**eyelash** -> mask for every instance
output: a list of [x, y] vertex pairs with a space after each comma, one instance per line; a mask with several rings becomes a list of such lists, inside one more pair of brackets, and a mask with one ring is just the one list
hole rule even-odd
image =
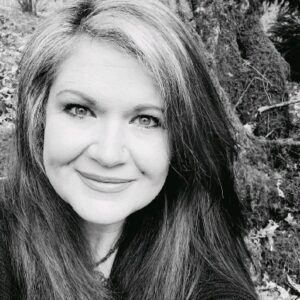
[[[162, 127], [161, 120], [160, 122], [159, 118], [149, 115], [143, 114], [144, 115], [139, 115], [134, 118], [133, 120], [141, 119], [145, 118], [149, 119], [155, 123], [154, 125], [138, 125], [144, 128], [153, 128]], [[135, 123], [133, 122], [132, 122], [130, 123]]]
[[[95, 117], [95, 114], [88, 108], [82, 105], [78, 104], [74, 104], [70, 103], [72, 104], [67, 104], [64, 109], [65, 112], [73, 117], [76, 117], [82, 119], [88, 115], [84, 114], [86, 115], [81, 115], [77, 113], [72, 111], [74, 109], [81, 109], [85, 111], [85, 112], [89, 114], [89, 116]], [[154, 123], [154, 125], [139, 125], [140, 127], [145, 128], [153, 128], [162, 127], [162, 124], [159, 118], [150, 115], [144, 114], [140, 114], [142, 115], [138, 115], [135, 117], [133, 119], [130, 123], [135, 123], [135, 121], [141, 119], [145, 118], [150, 119], [150, 123], [152, 120]]]
[[93, 112], [88, 108], [82, 105], [78, 104], [67, 104], [64, 109], [64, 111], [68, 113], [70, 115], [74, 117], [77, 117], [81, 119], [85, 117], [87, 115], [79, 115], [78, 113], [72, 112], [72, 109], [82, 109], [86, 112], [90, 114], [91, 116], [95, 116]]

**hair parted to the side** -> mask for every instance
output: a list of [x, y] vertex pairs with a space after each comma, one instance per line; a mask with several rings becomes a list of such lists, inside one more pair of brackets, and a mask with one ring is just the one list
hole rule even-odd
[[[245, 265], [247, 253], [242, 237], [243, 225], [240, 202], [235, 192], [232, 165], [235, 144], [230, 133], [230, 124], [203, 62], [201, 53], [192, 35], [177, 17], [159, 2], [134, 0], [81, 0], [62, 9], [46, 20], [36, 32], [29, 43], [22, 59], [18, 98], [14, 163], [6, 188], [5, 208], [10, 217], [10, 230], [14, 232], [12, 236], [11, 249], [19, 283], [28, 299], [108, 299], [112, 298], [156, 300], [187, 299], [199, 299], [204, 279], [203, 275], [209, 269], [255, 298], [255, 293]], [[140, 61], [152, 75], [165, 102], [166, 125], [172, 150], [171, 166], [166, 183], [158, 197], [148, 206], [129, 217], [126, 223], [123, 238], [111, 273], [111, 277], [115, 291], [114, 295], [98, 282], [94, 275], [90, 250], [84, 247], [84, 234], [81, 230], [79, 218], [67, 204], [59, 198], [48, 181], [43, 166], [43, 140], [45, 120], [45, 112], [49, 90], [64, 59], [71, 55], [76, 44], [83, 35], [99, 41], [110, 43]]]

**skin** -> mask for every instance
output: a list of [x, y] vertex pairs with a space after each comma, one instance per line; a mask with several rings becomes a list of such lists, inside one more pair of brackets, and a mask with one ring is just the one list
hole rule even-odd
[[[70, 204], [74, 210], [84, 221], [86, 232], [96, 260], [104, 257], [120, 235], [124, 221], [131, 214], [149, 204], [160, 193], [168, 174], [170, 154], [167, 131], [164, 127], [163, 102], [153, 79], [147, 71], [137, 60], [108, 43], [96, 41], [82, 36], [77, 42], [71, 55], [61, 64], [56, 78], [51, 88], [47, 105], [43, 155], [45, 170], [51, 184], [62, 199]], [[108, 275], [113, 260], [113, 256], [102, 268], [103, 273]]]

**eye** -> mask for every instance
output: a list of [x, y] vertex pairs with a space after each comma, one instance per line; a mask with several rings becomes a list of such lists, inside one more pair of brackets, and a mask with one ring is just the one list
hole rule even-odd
[[86, 107], [79, 104], [67, 104], [64, 110], [69, 114], [72, 116], [80, 118], [83, 118], [87, 116], [94, 116], [94, 115], [90, 109]]
[[159, 118], [148, 115], [140, 115], [136, 117], [135, 117], [132, 123], [134, 123], [138, 125], [139, 126], [146, 128], [152, 128], [159, 127], [161, 126], [161, 122], [160, 122]]

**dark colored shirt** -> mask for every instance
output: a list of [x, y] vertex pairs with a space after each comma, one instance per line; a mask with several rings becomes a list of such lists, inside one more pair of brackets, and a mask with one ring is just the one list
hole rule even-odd
[[14, 284], [13, 274], [12, 269], [10, 255], [8, 248], [8, 244], [7, 235], [5, 231], [5, 226], [4, 228], [3, 223], [0, 215], [0, 299], [3, 300], [8, 300], [17, 299], [15, 295], [20, 294], [18, 290], [17, 292], [17, 288]]
[[[8, 300], [25, 299], [22, 296], [22, 291], [19, 289], [14, 276], [11, 261], [10, 254], [8, 249], [7, 232], [5, 232], [5, 227], [1, 221], [1, 215], [0, 218], [0, 300]], [[234, 287], [230, 284], [224, 281], [221, 277], [217, 276], [212, 272], [207, 272], [206, 277], [205, 283], [198, 298], [198, 299], [203, 300], [255, 300], [255, 298], [251, 296], [238, 287]], [[172, 300], [177, 300], [175, 299], [169, 299]]]

